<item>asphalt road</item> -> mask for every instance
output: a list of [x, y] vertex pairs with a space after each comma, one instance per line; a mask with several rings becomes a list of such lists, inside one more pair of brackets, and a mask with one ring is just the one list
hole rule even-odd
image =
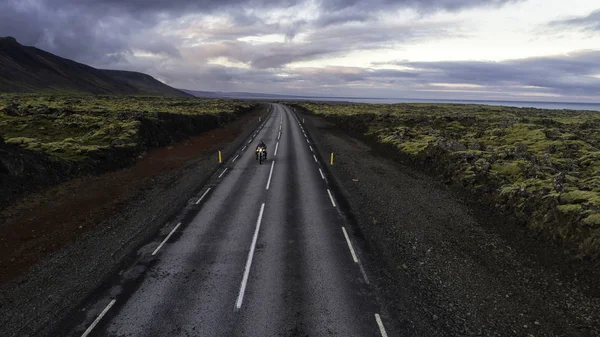
[[[328, 186], [319, 156], [315, 156], [310, 139], [292, 111], [281, 105], [273, 105], [273, 112], [252, 137], [219, 171], [189, 206], [193, 214], [165, 227], [162, 236], [140, 250], [140, 259], [136, 266], [120, 275], [114, 287], [105, 290], [84, 307], [85, 313], [74, 316], [69, 336], [378, 336], [394, 335], [386, 325], [386, 319], [380, 320], [380, 309], [360, 262], [361, 252], [357, 250], [343, 217]], [[254, 149], [261, 138], [268, 145], [268, 159], [260, 166], [255, 158]]]

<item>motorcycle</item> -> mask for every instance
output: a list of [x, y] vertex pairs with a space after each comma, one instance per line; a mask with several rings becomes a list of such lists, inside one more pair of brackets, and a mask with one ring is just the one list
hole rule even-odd
[[263, 161], [266, 160], [267, 153], [265, 148], [260, 147], [256, 149], [257, 156], [257, 160], [259, 160], [259, 164], [262, 164]]

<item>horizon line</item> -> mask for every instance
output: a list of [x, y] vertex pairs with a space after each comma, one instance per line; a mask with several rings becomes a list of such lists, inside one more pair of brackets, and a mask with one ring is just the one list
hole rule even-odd
[[448, 99], [440, 98], [439, 99], [433, 98], [418, 98], [396, 97], [374, 97], [352, 96], [320, 96], [307, 94], [303, 95], [295, 94], [266, 93], [238, 91], [211, 91], [176, 88], [176, 89], [197, 92], [203, 92], [217, 94], [219, 93], [224, 94], [246, 94], [270, 96], [295, 97], [300, 98], [342, 99], [380, 100], [416, 100], [439, 101], [454, 101], [477, 102], [508, 102], [531, 103], [555, 103], [572, 104], [595, 105], [600, 104], [600, 101], [594, 102], [554, 101], [532, 100], [519, 100], [497, 99], [476, 99], [454, 98], [446, 98]]

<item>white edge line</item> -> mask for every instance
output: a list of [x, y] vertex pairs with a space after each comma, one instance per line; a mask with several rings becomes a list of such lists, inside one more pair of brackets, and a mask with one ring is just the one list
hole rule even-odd
[[264, 202], [261, 206], [260, 212], [257, 220], [255, 232], [253, 238], [247, 260], [243, 277], [240, 288], [240, 291], [236, 303], [236, 309], [240, 309], [242, 305], [245, 290], [252, 262], [254, 252], [259, 232], [263, 214], [264, 210], [265, 204]]
[[238, 159], [239, 155], [236, 155], [236, 156], [233, 160], [232, 162], [234, 162]]
[[266, 187], [266, 191], [267, 190], [269, 189], [272, 176], [274, 167], [275, 161], [273, 161], [272, 164], [268, 180]]
[[279, 142], [277, 142], [274, 154], [276, 156], [277, 155]]
[[387, 334], [384, 326], [380, 316], [379, 314], [375, 314], [375, 318], [379, 327], [382, 337], [387, 337]]
[[106, 314], [115, 303], [117, 299], [113, 299], [105, 308], [100, 314], [94, 321], [86, 330], [82, 335], [82, 337], [84, 337], [88, 336], [95, 327]]
[[329, 189], [327, 189], [327, 191], [328, 193], [333, 206], [336, 207], [336, 205], [332, 195]]
[[225, 168], [223, 172], [217, 177], [220, 178], [225, 174], [225, 173], [228, 169], [229, 168]]
[[203, 199], [211, 189], [212, 188], [208, 188], [204, 193], [199, 199], [196, 203], [197, 206]]
[[182, 223], [178, 223], [173, 229], [161, 243], [154, 251], [152, 254], [152, 256], [156, 255], [156, 254], [160, 249], [178, 228], [181, 224]]
[[349, 248], [353, 259], [355, 263], [358, 263], [358, 260], [352, 245], [350, 241], [349, 237], [345, 228], [346, 227], [342, 227], [343, 232]]
[[315, 155], [313, 153], [313, 155], [315, 162], [319, 162], [318, 161]]
[[321, 176], [324, 181], [325, 179], [324, 175], [321, 169], [319, 167], [319, 171]]

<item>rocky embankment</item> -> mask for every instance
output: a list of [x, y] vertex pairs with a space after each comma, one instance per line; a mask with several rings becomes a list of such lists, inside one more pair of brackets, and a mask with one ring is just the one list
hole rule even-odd
[[442, 176], [445, 182], [465, 189], [482, 203], [502, 211], [505, 216], [562, 245], [579, 258], [597, 260], [600, 256], [600, 118], [596, 112], [561, 111], [460, 105], [400, 105], [380, 106], [304, 103], [294, 107], [324, 118], [346, 131], [356, 135], [410, 165]]
[[[62, 108], [9, 105], [0, 110], [4, 118], [4, 123], [19, 127], [26, 136], [22, 137], [0, 138], [0, 210], [27, 193], [81, 176], [89, 174], [98, 174], [129, 166], [150, 149], [169, 145], [204, 132], [218, 128], [254, 109], [257, 105], [249, 105], [217, 113], [197, 114], [185, 114], [161, 112], [123, 112], [89, 113]], [[63, 133], [57, 141], [42, 142], [36, 137], [35, 132], [44, 133], [53, 127]]]
[[[476, 202], [472, 193], [454, 184], [444, 184], [439, 177], [426, 173], [425, 166], [403, 157], [395, 147], [383, 146], [378, 140], [365, 135], [366, 126], [374, 126], [359, 120], [340, 129], [340, 123], [352, 123], [350, 118], [324, 120], [323, 116], [302, 112], [298, 116], [306, 121], [305, 126], [323, 160], [328, 160], [329, 153], [335, 153], [335, 165], [326, 165], [328, 184], [335, 192], [340, 209], [345, 211], [350, 222], [348, 227], [357, 239], [362, 262], [371, 282], [381, 297], [386, 299], [382, 317], [401, 336], [573, 336], [600, 336], [600, 293], [598, 285], [598, 270], [590, 262], [574, 258], [553, 242], [536, 236], [534, 232], [504, 216], [499, 211]], [[440, 167], [434, 172], [445, 172]]]

